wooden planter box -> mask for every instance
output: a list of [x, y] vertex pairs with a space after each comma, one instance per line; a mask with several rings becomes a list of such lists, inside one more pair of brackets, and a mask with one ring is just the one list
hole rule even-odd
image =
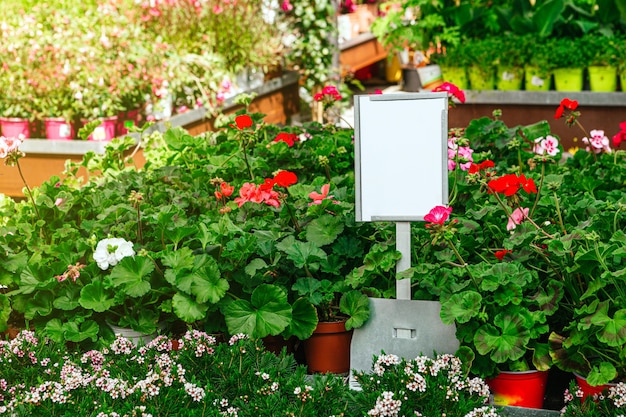
[[[64, 170], [66, 160], [80, 161], [85, 153], [92, 151], [98, 153], [103, 153], [107, 142], [83, 141], [79, 140], [61, 141], [42, 139], [27, 139], [20, 148], [27, 156], [19, 161], [26, 180], [30, 187], [37, 187], [54, 175], [60, 175]], [[292, 116], [299, 112], [300, 101], [299, 94], [299, 75], [294, 72], [288, 72], [281, 77], [270, 80], [262, 86], [250, 91], [258, 94], [249, 107], [250, 112], [259, 112], [266, 115], [264, 120], [268, 123], [279, 124], [287, 124]], [[213, 118], [207, 117], [205, 109], [200, 108], [172, 117], [168, 120], [157, 124], [151, 127], [148, 132], [158, 130], [163, 132], [167, 130], [168, 126], [175, 127], [181, 126], [188, 130], [190, 134], [197, 135], [214, 129]], [[0, 193], [12, 197], [24, 197], [23, 184], [16, 167], [10, 167], [0, 164]], [[233, 99], [228, 99], [222, 111], [226, 114], [232, 114], [243, 107], [235, 104]], [[141, 150], [134, 157], [135, 163], [139, 168], [145, 162]]]
[[619, 123], [626, 121], [626, 92], [601, 93], [588, 91], [578, 92], [567, 92], [549, 91], [545, 92], [523, 91], [498, 91], [494, 90], [482, 91], [467, 90], [466, 95], [466, 103], [458, 105], [449, 111], [449, 127], [466, 127], [471, 120], [483, 117], [491, 117], [494, 110], [498, 109], [502, 110], [501, 120], [509, 127], [534, 123], [544, 120], [549, 122], [552, 133], [558, 136], [565, 150], [575, 146], [584, 148], [581, 139], [585, 136], [580, 128], [575, 125], [571, 127], [567, 126], [564, 118], [554, 120], [554, 115], [563, 98], [579, 101], [578, 111], [582, 112], [578, 120], [588, 132], [593, 129], [604, 130], [606, 136], [610, 139], [619, 131]]

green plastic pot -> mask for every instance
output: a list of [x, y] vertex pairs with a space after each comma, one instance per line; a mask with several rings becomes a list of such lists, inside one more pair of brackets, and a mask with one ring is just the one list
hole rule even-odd
[[484, 68], [477, 66], [470, 66], [468, 69], [468, 74], [470, 85], [471, 90], [495, 90], [495, 72], [493, 68]]
[[465, 67], [442, 66], [441, 69], [444, 81], [448, 82], [453, 84], [462, 90], [467, 90], [469, 87], [469, 82], [467, 72]]
[[521, 90], [523, 81], [524, 69], [520, 67], [498, 66], [497, 71], [497, 77], [496, 86], [498, 90], [509, 91]]
[[590, 90], [596, 92], [615, 92], [617, 89], [617, 68], [610, 66], [589, 66], [588, 71], [590, 87]]
[[549, 91], [551, 87], [551, 74], [546, 72], [542, 70], [538, 67], [530, 66], [526, 66], [524, 74], [525, 78], [525, 89], [528, 91]]
[[583, 87], [583, 68], [556, 68], [553, 72], [555, 87], [555, 91], [570, 92], [577, 92], [582, 91]]

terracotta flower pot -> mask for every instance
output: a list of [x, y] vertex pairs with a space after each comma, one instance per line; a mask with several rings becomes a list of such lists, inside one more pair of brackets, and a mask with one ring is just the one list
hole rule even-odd
[[347, 374], [350, 369], [350, 348], [353, 332], [345, 329], [345, 320], [336, 322], [320, 322], [310, 338], [303, 341], [306, 360], [308, 367], [310, 373], [326, 373]]
[[542, 371], [533, 370], [529, 371], [515, 372], [502, 371], [496, 377], [486, 380], [494, 396], [494, 401], [495, 405], [504, 406], [513, 406], [538, 409], [542, 408], [544, 399], [548, 375], [548, 371]]

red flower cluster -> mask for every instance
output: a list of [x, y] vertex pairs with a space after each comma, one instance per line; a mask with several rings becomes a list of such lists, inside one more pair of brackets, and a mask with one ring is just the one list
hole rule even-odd
[[219, 187], [219, 191], [215, 191], [214, 193], [215, 197], [219, 200], [223, 199], [222, 198], [231, 196], [234, 191], [234, 186], [232, 186], [225, 182], [221, 182]]
[[265, 179], [264, 183], [257, 186], [256, 184], [245, 182], [239, 192], [240, 197], [235, 198], [235, 201], [240, 208], [245, 202], [263, 203], [275, 207], [280, 207], [279, 194], [273, 189], [274, 185], [287, 188], [297, 182], [297, 176], [292, 172], [283, 170], [279, 172], [272, 178]]
[[251, 117], [250, 116], [246, 114], [242, 114], [235, 117], [235, 122], [238, 129], [241, 130], [251, 127], [253, 125], [253, 121]]
[[537, 189], [533, 179], [531, 178], [527, 178], [522, 173], [519, 177], [515, 174], [508, 174], [499, 178], [491, 180], [486, 184], [492, 192], [501, 193], [508, 197], [515, 195], [521, 186], [527, 193], [537, 193]]
[[295, 142], [299, 141], [299, 139], [297, 135], [293, 133], [282, 132], [278, 134], [274, 140], [274, 142], [279, 142], [281, 141], [286, 143], [289, 147], [293, 146]]
[[576, 117], [579, 116], [579, 113], [573, 113], [578, 107], [578, 102], [575, 100], [571, 100], [565, 97], [561, 102], [554, 116], [555, 119], [560, 119], [563, 115], [566, 108], [572, 112], [568, 118], [567, 117], [566, 123], [571, 126], [576, 120]]
[[486, 160], [478, 164], [472, 163], [469, 168], [468, 173], [471, 174], [475, 174], [486, 170], [489, 168], [494, 168], [495, 166], [494, 162], [490, 160]]
[[506, 250], [506, 249], [504, 250], [496, 251], [494, 254], [497, 259], [501, 261], [503, 260], [507, 253], [512, 253], [512, 250]]
[[558, 119], [562, 117], [565, 109], [571, 110], [572, 111], [576, 110], [578, 106], [578, 102], [575, 100], [571, 100], [567, 98], [564, 98], [561, 102], [555, 114], [554, 119]]
[[324, 86], [321, 93], [317, 93], [313, 97], [315, 101], [341, 101], [342, 97], [335, 86]]
[[457, 87], [457, 86], [453, 84], [445, 81], [442, 85], [438, 86], [431, 91], [436, 92], [447, 92], [449, 95], [458, 99], [460, 103], [465, 103], [466, 100], [464, 92]]
[[615, 148], [619, 147], [622, 142], [626, 142], [626, 121], [620, 123], [620, 132], [613, 136], [612, 141]]

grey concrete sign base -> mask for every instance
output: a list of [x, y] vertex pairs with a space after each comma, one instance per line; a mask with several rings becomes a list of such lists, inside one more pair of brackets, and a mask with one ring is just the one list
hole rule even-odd
[[[441, 304], [436, 301], [409, 300], [370, 298], [370, 304], [371, 316], [364, 326], [354, 330], [351, 348], [351, 370], [368, 372], [372, 370], [373, 358], [383, 351], [388, 354], [392, 354], [409, 359], [422, 355], [433, 357], [434, 351], [438, 354], [449, 353], [454, 354], [459, 347], [459, 343], [455, 335], [455, 326], [442, 324], [440, 317]], [[351, 377], [350, 386], [358, 390], [358, 385]]]

